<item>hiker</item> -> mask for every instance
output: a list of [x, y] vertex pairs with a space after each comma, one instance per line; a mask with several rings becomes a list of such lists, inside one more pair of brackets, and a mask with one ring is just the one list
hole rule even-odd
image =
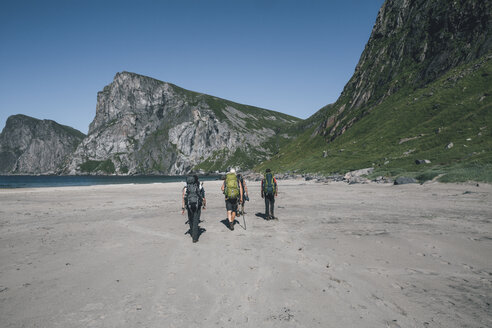
[[190, 228], [190, 234], [191, 234], [193, 243], [196, 243], [198, 241], [199, 229], [198, 225], [200, 220], [201, 208], [203, 204], [204, 211], [206, 208], [206, 204], [205, 191], [203, 187], [200, 183], [197, 175], [193, 175], [186, 178], [186, 185], [183, 189], [182, 198], [182, 212], [183, 216], [186, 208], [188, 215], [188, 221]]
[[278, 218], [274, 216], [274, 205], [276, 196], [278, 191], [277, 182], [270, 169], [266, 169], [266, 172], [264, 178], [261, 182], [261, 196], [265, 201], [265, 219], [268, 220], [274, 219], [278, 220]]
[[243, 215], [247, 213], [244, 211], [245, 203], [247, 201], [249, 201], [248, 189], [247, 188], [246, 183], [242, 174], [237, 174], [237, 176], [243, 190], [243, 200], [241, 203], [241, 209], [242, 210], [238, 211], [237, 216]]
[[221, 189], [225, 196], [225, 201], [230, 230], [234, 230], [235, 217], [236, 217], [238, 205], [243, 202], [243, 190], [238, 178], [236, 174], [235, 168], [231, 168], [229, 172], [226, 176], [224, 183], [222, 185]]

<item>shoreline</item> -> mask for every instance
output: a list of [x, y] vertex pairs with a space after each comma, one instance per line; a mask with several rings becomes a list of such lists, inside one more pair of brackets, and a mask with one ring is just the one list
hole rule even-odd
[[[455, 184], [467, 184], [486, 185], [491, 183], [476, 181], [448, 182], [441, 182], [437, 180], [441, 175], [437, 176], [431, 180], [419, 181], [413, 178], [404, 176], [395, 177], [379, 176], [372, 179], [366, 177], [373, 172], [374, 168], [367, 168], [348, 172], [343, 175], [330, 175], [287, 173], [279, 173], [275, 175], [277, 180], [282, 181], [310, 181], [320, 183], [325, 183], [344, 182], [350, 184], [393, 184], [397, 185], [410, 184], [427, 184], [432, 183]], [[8, 189], [27, 188], [37, 188], [56, 187], [57, 183], [53, 181], [50, 185], [35, 186], [35, 182], [30, 182], [29, 186], [15, 185], [6, 187], [2, 185], [2, 178], [11, 178], [16, 177], [21, 178], [39, 178], [68, 179], [76, 179], [78, 178], [97, 179], [93, 182], [84, 182], [89, 184], [84, 184], [80, 181], [77, 183], [68, 183], [63, 186], [81, 186], [131, 184], [141, 184], [164, 183], [172, 182], [176, 179], [184, 179], [191, 174], [183, 175], [41, 175], [32, 175], [17, 174], [13, 175], [0, 175], [0, 190]], [[260, 182], [263, 177], [260, 173], [250, 171], [246, 171], [241, 173], [248, 182]], [[202, 181], [209, 181], [220, 180], [227, 173], [208, 173], [198, 175]], [[137, 181], [126, 183], [122, 182], [108, 183], [101, 181], [107, 179], [133, 179]], [[164, 182], [156, 181], [149, 182], [139, 181], [137, 179], [167, 179], [172, 179]]]

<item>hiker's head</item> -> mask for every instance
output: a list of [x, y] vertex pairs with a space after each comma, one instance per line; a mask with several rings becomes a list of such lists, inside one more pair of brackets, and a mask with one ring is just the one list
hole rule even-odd
[[272, 171], [270, 170], [272, 169], [268, 168], [266, 169], [266, 173], [268, 173]]
[[229, 174], [230, 173], [234, 173], [235, 175], [236, 171], [234, 168], [230, 168]]
[[239, 173], [238, 172], [237, 176], [240, 180], [242, 177], [243, 176]]
[[199, 179], [197, 175], [195, 175], [197, 174], [193, 175], [193, 179], [194, 178], [196, 183], [198, 183]]

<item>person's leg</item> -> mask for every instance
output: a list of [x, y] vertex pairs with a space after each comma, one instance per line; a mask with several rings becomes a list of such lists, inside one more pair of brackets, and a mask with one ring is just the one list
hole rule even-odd
[[232, 204], [230, 200], [226, 199], [225, 201], [227, 213], [227, 217], [229, 225], [229, 228], [233, 229], [232, 226], [231, 222], [232, 220], [232, 211], [233, 209]]
[[232, 202], [233, 204], [233, 205], [231, 216], [231, 220], [232, 218], [231, 222], [234, 223], [238, 210], [238, 205], [239, 201], [237, 200]]
[[197, 207], [193, 214], [193, 223], [191, 232], [192, 238], [194, 242], [198, 241], [199, 224], [200, 216], [200, 212], [201, 212], [199, 207]]
[[271, 215], [272, 209], [271, 197], [270, 196], [266, 196], [267, 201], [268, 205], [267, 210], [267, 215], [270, 220], [272, 217], [272, 213]]
[[271, 214], [272, 218], [275, 218], [274, 214], [274, 210], [275, 196], [271, 196], [270, 203], [271, 210]]
[[265, 205], [265, 218], [268, 219], [269, 213], [269, 203], [268, 196], [265, 195], [264, 197]]
[[188, 218], [188, 222], [190, 230], [190, 233], [191, 235], [191, 231], [193, 222], [193, 212], [189, 205], [186, 206]]
[[231, 216], [229, 220], [231, 230], [234, 230], [234, 224], [237, 212], [237, 208], [238, 202], [237, 200], [235, 201], [231, 201], [232, 208], [231, 212]]

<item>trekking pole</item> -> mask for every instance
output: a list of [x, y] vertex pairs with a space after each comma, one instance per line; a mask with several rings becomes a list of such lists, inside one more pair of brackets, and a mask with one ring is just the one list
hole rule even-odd
[[243, 211], [242, 217], [243, 215], [244, 229], [245, 230], [246, 230], [246, 226], [245, 215]]

